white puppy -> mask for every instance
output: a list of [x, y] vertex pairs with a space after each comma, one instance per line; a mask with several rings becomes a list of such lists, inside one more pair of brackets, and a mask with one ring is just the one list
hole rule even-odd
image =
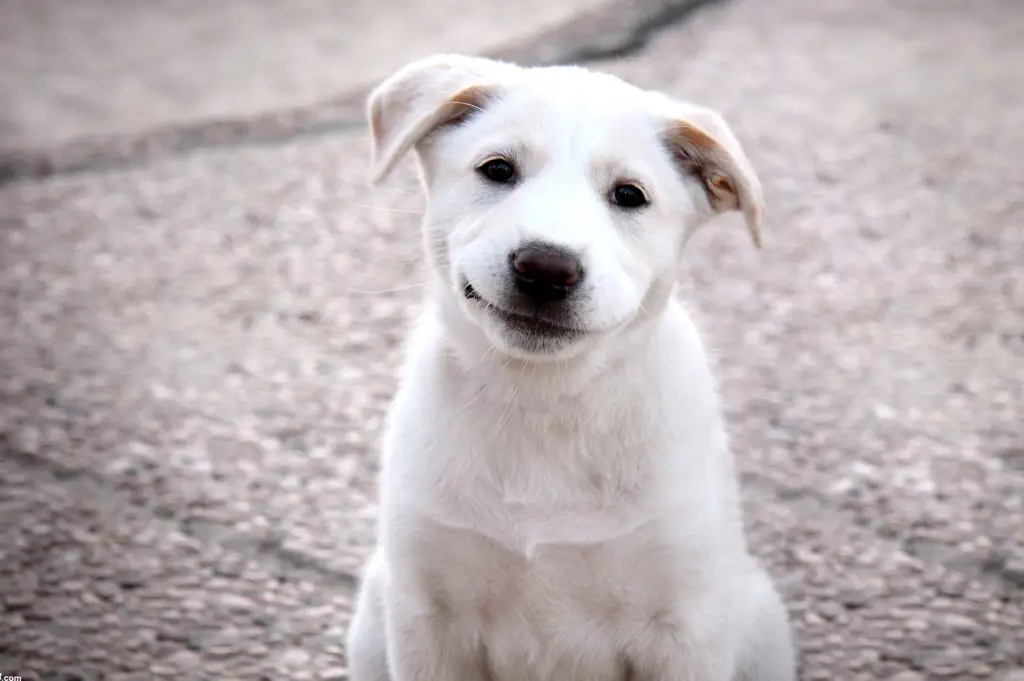
[[428, 199], [423, 240], [430, 278], [429, 306], [415, 325], [384, 440], [379, 545], [367, 568], [347, 642], [351, 681], [792, 681], [795, 663], [787, 612], [768, 577], [747, 551], [732, 459], [708, 362], [692, 322], [672, 296], [683, 245], [698, 226], [719, 212], [741, 210], [757, 244], [762, 211], [760, 185], [736, 140], [719, 115], [581, 68], [525, 68], [486, 59], [447, 55], [410, 63], [370, 95], [369, 114], [380, 178], [410, 149], [416, 150]]

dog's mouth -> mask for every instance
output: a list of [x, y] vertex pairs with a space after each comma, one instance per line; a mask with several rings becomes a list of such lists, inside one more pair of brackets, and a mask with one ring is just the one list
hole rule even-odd
[[539, 311], [532, 314], [524, 312], [520, 312], [500, 307], [484, 299], [473, 287], [470, 283], [466, 282], [463, 288], [463, 294], [466, 299], [475, 301], [483, 305], [489, 314], [500, 320], [509, 329], [528, 335], [551, 337], [570, 337], [582, 335], [586, 332], [580, 328], [558, 323], [540, 316]]

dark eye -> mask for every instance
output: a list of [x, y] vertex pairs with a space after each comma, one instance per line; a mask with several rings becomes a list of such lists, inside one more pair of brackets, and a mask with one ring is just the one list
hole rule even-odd
[[490, 181], [500, 184], [508, 184], [514, 182], [516, 178], [516, 172], [514, 166], [508, 161], [499, 158], [495, 158], [487, 161], [477, 168], [477, 171]]
[[619, 184], [613, 190], [611, 194], [611, 200], [616, 205], [625, 208], [640, 208], [648, 203], [646, 195], [636, 184]]

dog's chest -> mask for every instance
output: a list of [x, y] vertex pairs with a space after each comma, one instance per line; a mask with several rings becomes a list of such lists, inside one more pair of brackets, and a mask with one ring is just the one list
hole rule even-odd
[[[664, 612], [667, 597], [675, 590], [656, 549], [656, 531], [645, 527], [617, 539], [592, 545], [541, 544], [529, 555], [509, 549], [489, 538], [467, 530], [437, 529], [440, 534], [433, 536], [447, 547], [444, 565], [435, 565], [427, 571], [431, 593], [443, 603], [452, 625], [481, 644], [492, 681], [547, 681], [552, 680], [625, 681], [628, 665], [622, 645], [631, 633], [648, 626]], [[637, 565], [636, 555], [651, 556], [644, 565]]]
[[[507, 550], [531, 559], [546, 546], [599, 544], [625, 536], [651, 520], [653, 512], [642, 505], [631, 503], [627, 495], [620, 495], [618, 506], [599, 490], [583, 490], [553, 483], [544, 490], [519, 488], [515, 485], [480, 486], [448, 490], [444, 496], [436, 499], [430, 516], [439, 523], [451, 528], [467, 530], [488, 538]], [[553, 501], [551, 497], [561, 492], [559, 501]]]
[[525, 429], [504, 438], [502, 455], [496, 458], [478, 432], [461, 442], [473, 443], [452, 454], [450, 465], [433, 491], [430, 514], [438, 521], [451, 527], [471, 530], [495, 540], [508, 549], [530, 557], [544, 545], [583, 545], [607, 542], [629, 534], [655, 516], [660, 506], [656, 491], [657, 476], [650, 459], [629, 457], [610, 441], [588, 435], [559, 437], [557, 433], [542, 438], [539, 430]]

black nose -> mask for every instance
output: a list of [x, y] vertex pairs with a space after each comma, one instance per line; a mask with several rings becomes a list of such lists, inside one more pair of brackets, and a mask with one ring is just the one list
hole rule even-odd
[[541, 244], [528, 244], [513, 252], [509, 257], [516, 289], [536, 304], [558, 301], [567, 297], [574, 286], [579, 283], [582, 273], [581, 263], [576, 255], [562, 248]]

